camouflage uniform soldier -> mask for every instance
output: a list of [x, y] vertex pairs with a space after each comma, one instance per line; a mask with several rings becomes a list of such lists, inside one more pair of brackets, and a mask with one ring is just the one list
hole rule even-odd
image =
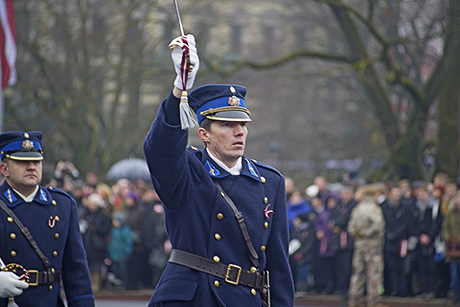
[[366, 284], [367, 295], [366, 299], [368, 307], [378, 306], [377, 302], [383, 279], [383, 250], [385, 223], [381, 208], [378, 206], [375, 198], [379, 191], [379, 187], [375, 185], [368, 185], [358, 190], [357, 197], [360, 202], [352, 211], [348, 227], [349, 234], [354, 237], [353, 272], [350, 285], [348, 306], [358, 306], [359, 301], [364, 297], [364, 287]]

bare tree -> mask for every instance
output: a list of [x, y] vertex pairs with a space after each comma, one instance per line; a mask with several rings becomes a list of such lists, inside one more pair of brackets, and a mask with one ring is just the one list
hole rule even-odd
[[[459, 59], [456, 55], [460, 42], [459, 36], [460, 2], [456, 0], [450, 1], [384, 1], [362, 0], [353, 1], [331, 0], [315, 1], [329, 11], [320, 10], [323, 18], [336, 24], [340, 37], [324, 22], [316, 24], [331, 38], [338, 39], [343, 45], [324, 44], [315, 48], [299, 48], [295, 51], [277, 59], [263, 62], [248, 60], [240, 60], [232, 69], [236, 71], [245, 67], [252, 67], [258, 69], [266, 69], [285, 65], [300, 58], [310, 58], [337, 64], [337, 70], [347, 67], [352, 70], [368, 100], [373, 106], [388, 152], [385, 166], [375, 175], [375, 179], [405, 177], [413, 179], [429, 179], [435, 170], [443, 171], [454, 177], [458, 177], [459, 163], [459, 93], [460, 79], [453, 76], [460, 70]], [[303, 20], [309, 20], [319, 13], [312, 2], [293, 0], [289, 4], [296, 7], [304, 13]], [[436, 155], [438, 165], [427, 165], [427, 155]], [[434, 125], [439, 127], [439, 135], [429, 137]]]
[[[50, 162], [54, 159], [70, 159], [84, 171], [92, 170], [103, 173], [114, 162], [129, 155], [142, 157], [142, 142], [151, 120], [144, 120], [143, 110], [140, 106], [141, 94], [146, 78], [150, 80], [156, 76], [161, 85], [163, 54], [154, 53], [156, 45], [154, 38], [145, 34], [154, 23], [148, 22], [153, 10], [158, 10], [156, 1], [121, 1], [81, 0], [71, 1], [61, 0], [23, 1], [17, 0], [15, 4], [19, 48], [18, 63], [19, 78], [12, 103], [8, 105], [7, 126], [11, 129], [40, 129], [46, 131], [45, 142]], [[154, 71], [148, 67], [155, 67]]]

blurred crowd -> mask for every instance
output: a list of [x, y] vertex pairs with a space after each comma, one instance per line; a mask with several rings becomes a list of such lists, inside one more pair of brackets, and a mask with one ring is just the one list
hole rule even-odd
[[83, 178], [72, 163], [67, 161], [59, 161], [57, 165], [51, 181], [49, 185], [60, 188], [74, 197], [79, 207], [79, 215], [80, 227], [86, 252], [91, 275], [93, 290], [96, 292], [104, 288], [109, 289], [124, 289], [131, 290], [148, 288], [152, 289], [156, 284], [165, 266], [171, 249], [165, 228], [163, 207], [157, 195], [150, 182], [120, 178], [114, 184], [110, 185], [101, 180], [94, 172], [88, 172]]
[[[290, 235], [289, 250], [290, 263], [297, 293], [312, 293], [339, 294], [349, 299], [349, 306], [353, 306], [356, 299], [367, 294], [368, 305], [373, 305], [377, 296], [424, 297], [452, 298], [457, 303], [460, 299], [460, 191], [456, 181], [442, 173], [435, 175], [432, 182], [402, 180], [398, 182], [383, 182], [368, 184], [345, 177], [339, 182], [329, 183], [325, 177], [319, 176], [306, 188], [298, 188], [292, 178], [286, 178], [287, 209]], [[163, 206], [151, 184], [140, 180], [119, 179], [114, 185], [107, 185], [94, 173], [88, 172], [83, 179], [71, 162], [59, 162], [50, 185], [59, 187], [73, 196], [79, 205], [80, 228], [88, 259], [94, 291], [104, 288], [127, 289], [154, 288], [166, 264], [171, 248], [165, 228]]]
[[358, 298], [364, 299], [367, 292], [367, 306], [376, 306], [377, 297], [389, 296], [433, 298], [450, 298], [457, 303], [460, 298], [459, 270], [460, 260], [460, 191], [456, 182], [442, 173], [437, 173], [432, 182], [402, 180], [398, 182], [384, 182], [367, 184], [346, 180], [330, 184], [323, 175], [316, 177], [313, 183], [305, 189], [299, 189], [291, 178], [286, 178], [286, 184], [290, 238], [289, 252], [291, 268], [295, 282], [296, 292], [334, 293], [348, 298], [349, 306], [356, 306]]

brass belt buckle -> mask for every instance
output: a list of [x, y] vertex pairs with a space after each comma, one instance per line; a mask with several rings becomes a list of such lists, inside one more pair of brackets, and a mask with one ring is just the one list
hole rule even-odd
[[[6, 265], [6, 267], [2, 270], [5, 271], [12, 272], [18, 276], [20, 280], [22, 280], [28, 282], [29, 282], [30, 278], [30, 271], [27, 270], [22, 266], [18, 264], [14, 263], [10, 263]], [[37, 280], [38, 278], [38, 273], [37, 275]]]
[[[226, 282], [234, 285], [238, 285], [242, 269], [241, 267], [233, 264], [229, 264], [227, 268], [227, 271], [225, 276], [225, 280]], [[235, 280], [228, 279], [230, 278], [230, 273], [233, 269], [237, 269], [238, 271], [237, 275]]]
[[32, 279], [33, 278], [29, 277], [29, 282], [28, 280], [29, 286], [38, 286], [39, 272], [36, 270], [28, 270], [28, 271], [30, 275], [35, 274], [36, 278], [35, 276], [35, 282], [31, 282]]

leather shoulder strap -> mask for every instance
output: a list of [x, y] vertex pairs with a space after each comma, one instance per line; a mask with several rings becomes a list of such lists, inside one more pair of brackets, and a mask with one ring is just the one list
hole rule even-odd
[[0, 207], [10, 216], [17, 225], [28, 240], [31, 245], [35, 251], [39, 256], [41, 259], [47, 270], [51, 268], [51, 265], [49, 260], [48, 259], [39, 248], [29, 231], [22, 223], [19, 219], [9, 207], [8, 209], [8, 207], [4, 201], [0, 198]]
[[247, 230], [242, 213], [238, 210], [236, 206], [232, 200], [225, 192], [222, 187], [214, 177], [213, 179], [214, 182], [219, 189], [221, 194], [232, 209], [241, 231], [245, 242], [248, 249], [251, 261], [253, 265], [254, 265], [257, 269], [259, 265], [258, 256], [253, 245]]

